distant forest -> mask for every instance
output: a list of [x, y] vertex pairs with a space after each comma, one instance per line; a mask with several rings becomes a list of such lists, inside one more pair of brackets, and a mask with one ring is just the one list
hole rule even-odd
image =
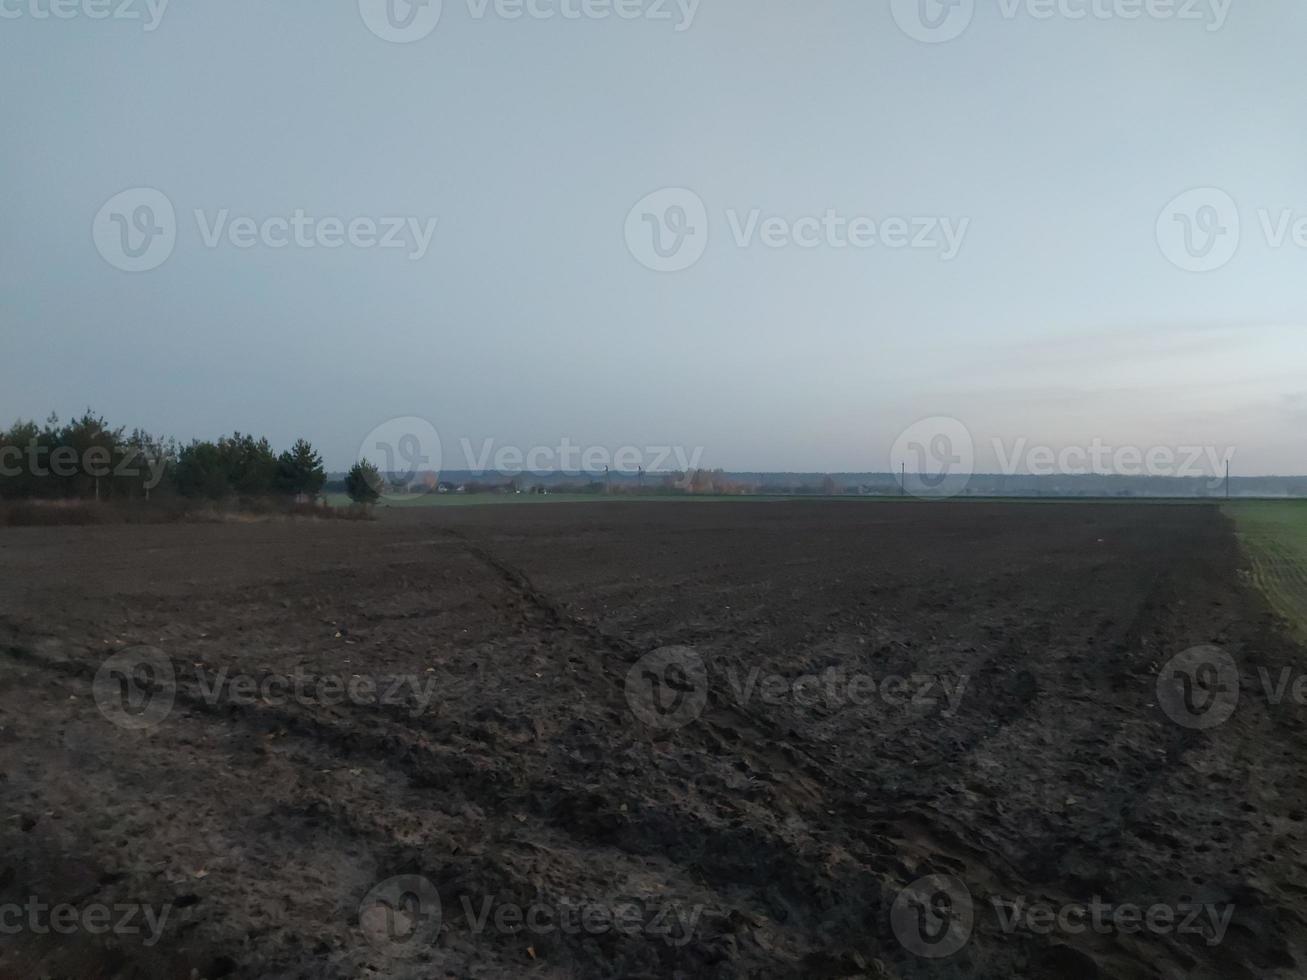
[[[439, 473], [381, 473], [363, 460], [346, 473], [328, 474], [316, 449], [304, 438], [279, 452], [264, 438], [238, 432], [212, 440], [196, 440], [183, 444], [136, 429], [117, 428], [89, 409], [66, 423], [52, 415], [42, 424], [21, 420], [0, 432], [0, 499], [109, 501], [166, 498], [200, 501], [282, 498], [313, 501], [323, 493], [347, 493], [356, 503], [369, 504], [383, 496], [435, 493], [563, 493], [677, 495], [897, 496], [906, 493], [892, 473], [772, 473], [698, 469], [685, 472], [513, 473], [446, 471]], [[941, 496], [996, 497], [1066, 497], [1223, 498], [1228, 492], [1224, 478], [1090, 475], [1009, 475], [983, 474], [951, 477], [933, 492]], [[1232, 497], [1307, 497], [1307, 476], [1234, 477], [1227, 488]]]
[[[751, 472], [701, 469], [684, 472], [511, 473], [490, 471], [446, 470], [410, 484], [410, 492], [477, 493], [567, 493], [780, 495], [787, 496], [896, 496], [904, 494], [898, 474], [869, 472], [855, 473], [821, 473]], [[952, 477], [935, 491], [940, 496], [995, 497], [1062, 497], [1225, 498], [1226, 488], [1224, 477], [1181, 477], [1089, 475], [1013, 475], [977, 473], [968, 477]], [[1307, 498], [1307, 476], [1232, 477], [1229, 490], [1232, 497]], [[329, 475], [327, 490], [343, 490], [344, 474]]]
[[89, 409], [79, 417], [63, 423], [53, 414], [42, 424], [20, 420], [0, 433], [0, 498], [11, 500], [143, 500], [158, 496], [216, 501], [232, 498], [315, 498], [327, 478], [319, 454], [303, 439], [278, 455], [267, 439], [237, 432], [214, 441], [196, 440], [184, 445], [133, 428], [113, 427]]

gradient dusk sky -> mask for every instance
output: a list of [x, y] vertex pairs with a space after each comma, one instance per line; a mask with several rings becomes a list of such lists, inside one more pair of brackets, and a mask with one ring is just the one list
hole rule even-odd
[[[959, 418], [976, 438], [977, 470], [990, 469], [994, 442], [1235, 447], [1238, 473], [1307, 473], [1307, 93], [1302, 61], [1307, 6], [1292, 0], [701, 0], [456, 0], [410, 9], [404, 0], [144, 1], [50, 0], [0, 0], [0, 423], [93, 407], [112, 421], [190, 440], [239, 429], [267, 435], [280, 448], [306, 435], [337, 469], [348, 465], [369, 430], [393, 416], [422, 416], [440, 433], [446, 467], [463, 468], [461, 445], [703, 446], [703, 464], [739, 470], [880, 471], [903, 428], [927, 416]], [[166, 225], [160, 198], [174, 209], [175, 238], [155, 268], [133, 272], [127, 243]]]

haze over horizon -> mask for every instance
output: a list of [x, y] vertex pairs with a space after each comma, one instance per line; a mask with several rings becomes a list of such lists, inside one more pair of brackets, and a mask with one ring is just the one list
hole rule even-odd
[[[677, 447], [730, 471], [888, 472], [900, 435], [923, 418], [959, 419], [974, 440], [976, 472], [1000, 469], [997, 447], [1204, 447], [1233, 452], [1237, 476], [1307, 473], [1307, 298], [1307, 132], [1299, 51], [1307, 10], [1290, 0], [1173, 4], [1174, 16], [1126, 16], [1132, 0], [1000, 0], [938, 10], [950, 39], [910, 20], [917, 3], [834, 1], [806, 7], [777, 0], [591, 0], [632, 17], [579, 15], [581, 0], [449, 1], [409, 13], [440, 18], [424, 36], [396, 44], [378, 35], [377, 2], [194, 5], [133, 0], [138, 20], [89, 16], [95, 0], [75, 0], [71, 17], [48, 16], [51, 0], [0, 0], [0, 125], [9, 136], [0, 147], [0, 424], [93, 408], [113, 422], [187, 440], [246, 430], [284, 447], [304, 435], [337, 472], [352, 463], [369, 432], [393, 417], [422, 416], [439, 432], [444, 468], [465, 469], [463, 447]], [[152, 226], [142, 258], [112, 249]]]

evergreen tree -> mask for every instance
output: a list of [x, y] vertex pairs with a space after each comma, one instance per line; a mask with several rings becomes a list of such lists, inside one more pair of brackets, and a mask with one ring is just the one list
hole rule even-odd
[[351, 468], [345, 479], [346, 492], [355, 504], [373, 504], [379, 497], [383, 479], [377, 467], [367, 460], [361, 460]]
[[276, 480], [277, 489], [285, 493], [295, 495], [305, 495], [311, 498], [315, 498], [324, 484], [326, 477], [322, 459], [307, 440], [299, 439], [290, 450], [282, 453], [278, 460], [278, 470]]

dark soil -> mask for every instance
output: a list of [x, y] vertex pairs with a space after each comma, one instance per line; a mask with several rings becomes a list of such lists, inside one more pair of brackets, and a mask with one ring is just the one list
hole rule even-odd
[[[0, 532], [0, 903], [142, 904], [171, 910], [157, 944], [135, 934], [0, 934], [0, 977], [297, 977], [585, 977], [1286, 978], [1307, 976], [1306, 709], [1261, 698], [1256, 673], [1303, 660], [1242, 574], [1230, 526], [1207, 505], [765, 503], [552, 505], [391, 511], [379, 521], [8, 529]], [[1003, 931], [991, 901], [1233, 907], [1222, 941], [1163, 931]], [[1211, 731], [1177, 726], [1158, 705], [1157, 672], [1175, 653], [1215, 643], [1239, 663], [1244, 695], [1232, 719]], [[905, 884], [935, 873], [963, 882], [976, 903], [971, 941], [949, 958], [923, 958], [900, 942], [889, 913]], [[98, 708], [91, 681], [108, 656], [145, 647], [160, 651], [174, 675], [172, 713], [145, 731], [113, 725]], [[205, 696], [223, 667], [231, 673], [410, 679], [388, 704]], [[691, 672], [663, 676], [677, 705], [707, 700], [679, 729], [642, 722], [627, 675], [643, 656], [669, 646], [707, 665], [704, 691]], [[388, 943], [359, 906], [377, 883], [402, 875], [424, 877], [440, 895], [440, 922], [425, 907]], [[637, 908], [640, 929], [500, 928], [494, 908]], [[840, 700], [762, 680], [822, 673], [909, 680], [908, 696]]]

